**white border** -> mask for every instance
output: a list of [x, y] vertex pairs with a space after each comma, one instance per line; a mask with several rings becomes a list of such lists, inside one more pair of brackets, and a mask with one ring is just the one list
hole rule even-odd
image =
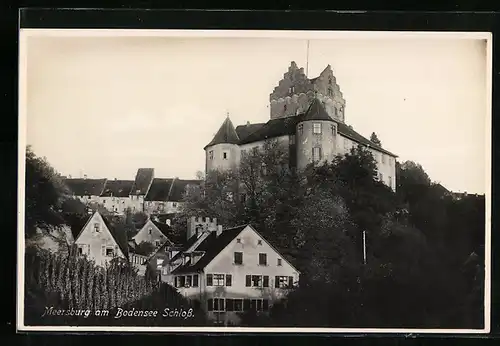
[[[406, 32], [356, 31], [264, 31], [249, 30], [247, 31], [231, 30], [166, 30], [73, 29], [20, 29], [19, 38], [19, 132], [18, 219], [18, 265], [17, 286], [18, 290], [17, 301], [17, 330], [21, 332], [30, 331], [91, 332], [191, 332], [205, 333], [210, 332], [237, 333], [376, 333], [383, 334], [387, 333], [456, 334], [481, 334], [490, 332], [491, 292], [491, 154], [492, 84], [492, 34], [487, 32]], [[485, 329], [400, 329], [378, 328], [301, 328], [297, 327], [281, 328], [214, 327], [125, 327], [59, 326], [24, 326], [24, 253], [25, 243], [24, 234], [25, 158], [27, 114], [26, 106], [27, 50], [27, 40], [29, 36], [73, 37], [192, 37], [259, 38], [304, 39], [391, 39], [479, 39], [486, 40], [487, 105], [485, 147], [486, 158], [485, 169], [487, 187], [485, 197], [486, 206], [485, 257]]]

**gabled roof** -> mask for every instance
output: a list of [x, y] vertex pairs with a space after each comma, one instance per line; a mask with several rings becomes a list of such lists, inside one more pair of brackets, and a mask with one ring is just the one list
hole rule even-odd
[[128, 197], [131, 191], [134, 181], [132, 180], [108, 180], [105, 185], [103, 191], [101, 195], [103, 197], [113, 196], [114, 197]]
[[72, 213], [68, 213], [64, 215], [65, 224], [70, 228], [73, 238], [73, 240], [76, 240], [82, 230], [92, 216], [93, 215], [83, 214]]
[[320, 100], [316, 98], [314, 98], [306, 112], [300, 117], [300, 122], [305, 121], [313, 120], [324, 121], [334, 121], [328, 114]]
[[149, 189], [154, 177], [154, 168], [139, 168], [136, 175], [134, 183], [131, 190], [131, 195], [146, 195]]
[[188, 186], [199, 186], [202, 182], [202, 180], [191, 180], [175, 179], [173, 182], [169, 197], [168, 196], [168, 201], [174, 202], [178, 202], [182, 201], [183, 198]]
[[223, 231], [217, 238], [216, 231], [211, 232], [210, 235], [194, 250], [206, 252], [194, 265], [187, 264], [177, 267], [171, 274], [177, 274], [195, 272], [200, 271], [214, 259], [224, 248], [240, 234], [247, 225], [241, 225]]
[[[81, 219], [80, 220], [74, 219], [75, 222], [71, 228], [75, 241], [80, 237], [84, 229], [88, 223], [96, 214], [100, 215], [104, 222], [111, 235], [128, 261], [128, 240], [126, 234], [123, 229], [121, 230], [117, 229], [110, 220], [105, 217], [96, 211], [95, 213], [91, 215]], [[81, 227], [78, 226], [84, 223]], [[85, 222], [82, 222], [85, 218]]]
[[110, 232], [115, 241], [126, 258], [129, 259], [127, 234], [125, 233], [124, 229], [121, 229], [121, 230], [114, 226], [114, 225], [110, 220], [105, 217], [101, 215], [106, 226]]
[[240, 140], [231, 121], [229, 117], [227, 117], [210, 143], [205, 146], [205, 148], [211, 146], [218, 144], [224, 143], [233, 144], [238, 144]]
[[104, 189], [107, 179], [90, 179], [75, 178], [71, 179], [65, 179], [64, 181], [66, 185], [75, 195], [80, 196], [100, 196]]
[[290, 135], [295, 134], [296, 129], [296, 125], [299, 119], [296, 115], [291, 117], [285, 117], [281, 118], [273, 119], [269, 121], [254, 132], [242, 140], [239, 144], [244, 144], [251, 143], [281, 136], [286, 135]]
[[169, 238], [169, 241], [171, 241], [170, 239], [172, 236], [173, 231], [172, 227], [164, 223], [152, 220], [151, 221], [160, 231], [160, 232], [168, 238]]
[[240, 125], [235, 128], [236, 132], [241, 141], [242, 141], [251, 134], [255, 132], [265, 125], [265, 123], [257, 123], [251, 124], [249, 123], [245, 125]]
[[173, 179], [154, 178], [148, 193], [145, 198], [146, 201], [167, 201], [172, 185]]

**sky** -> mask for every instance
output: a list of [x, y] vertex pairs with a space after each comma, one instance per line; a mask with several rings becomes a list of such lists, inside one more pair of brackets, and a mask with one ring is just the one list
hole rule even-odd
[[133, 37], [69, 37], [29, 36], [26, 42], [26, 140], [38, 156], [44, 156], [61, 174], [75, 177], [133, 179], [139, 167], [154, 167], [156, 177], [194, 179], [197, 171], [204, 171], [205, 157], [204, 146], [212, 139], [228, 113], [235, 126], [249, 122], [265, 122], [269, 120], [269, 95], [293, 61], [306, 70], [310, 78], [316, 77], [330, 63], [346, 102], [345, 121], [366, 138], [375, 131], [385, 148], [399, 156], [398, 161], [411, 160], [421, 164], [433, 181], [439, 182], [450, 190], [485, 193], [485, 140], [487, 121], [486, 42], [481, 40], [467, 39], [392, 38], [388, 39], [310, 39], [308, 55], [306, 39], [281, 38]]

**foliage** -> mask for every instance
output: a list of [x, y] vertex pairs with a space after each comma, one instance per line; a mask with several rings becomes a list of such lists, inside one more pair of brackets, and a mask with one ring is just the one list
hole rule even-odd
[[147, 256], [151, 254], [155, 249], [155, 245], [150, 242], [144, 241], [138, 244], [137, 244], [134, 250], [135, 252], [136, 253], [140, 255]]
[[45, 158], [37, 157], [29, 146], [26, 149], [26, 175], [25, 216], [25, 233], [28, 238], [36, 234], [36, 229], [49, 230], [62, 225], [64, 221], [59, 212], [65, 199], [69, 192], [59, 174], [50, 165]]
[[[188, 320], [180, 318], [164, 318], [160, 316], [156, 318], [133, 317], [114, 319], [118, 308], [126, 310], [134, 309], [139, 310], [160, 310], [160, 315], [165, 307], [183, 309], [189, 309], [190, 305], [175, 289], [166, 284], [160, 284], [153, 280], [148, 280], [138, 275], [134, 269], [114, 261], [106, 268], [96, 267], [92, 261], [74, 255], [64, 256], [29, 248], [26, 252], [25, 291], [25, 313], [27, 325], [67, 325], [72, 323], [76, 325], [186, 325], [203, 324], [202, 312], [194, 311], [194, 317]], [[89, 310], [91, 317], [77, 316], [44, 316], [45, 307], [49, 308], [69, 310]], [[109, 310], [109, 317], [104, 317], [94, 315], [97, 310]]]
[[[480, 328], [483, 322], [484, 268], [484, 197], [473, 197], [456, 200], [440, 185], [432, 182], [420, 164], [408, 161], [396, 166], [397, 194], [379, 181], [376, 163], [371, 153], [363, 147], [355, 147], [345, 155], [319, 165], [307, 167], [304, 172], [297, 173], [286, 166], [288, 150], [275, 141], [267, 141], [264, 146], [252, 149], [243, 154], [238, 172], [209, 172], [201, 193], [188, 199], [183, 212], [178, 218], [189, 216], [215, 217], [226, 226], [250, 222], [301, 271], [300, 286], [272, 308], [269, 319], [259, 316], [246, 316], [244, 323], [248, 325], [351, 327], [391, 327]], [[225, 199], [227, 190], [245, 198]], [[364, 259], [363, 232], [366, 240], [366, 265]]]

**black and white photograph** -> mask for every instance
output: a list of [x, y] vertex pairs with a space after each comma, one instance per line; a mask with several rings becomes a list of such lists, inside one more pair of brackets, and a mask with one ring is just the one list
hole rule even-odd
[[22, 331], [261, 332], [488, 333], [490, 328], [491, 37], [489, 33], [264, 31], [20, 29], [19, 125], [18, 330]]

